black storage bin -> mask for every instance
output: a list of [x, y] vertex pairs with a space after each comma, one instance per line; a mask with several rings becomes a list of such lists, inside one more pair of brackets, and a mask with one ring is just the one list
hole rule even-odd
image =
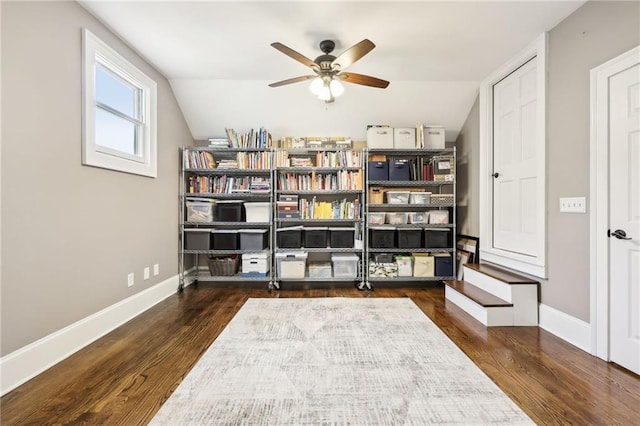
[[393, 253], [372, 253], [372, 258], [374, 262], [379, 263], [393, 263], [394, 261]]
[[382, 227], [369, 227], [369, 239], [371, 248], [396, 248], [396, 243], [395, 239], [396, 233], [396, 227], [391, 227], [386, 226]]
[[396, 181], [410, 181], [410, 166], [408, 160], [394, 160], [390, 162], [388, 169], [389, 180]]
[[184, 250], [210, 250], [210, 236], [211, 234], [210, 229], [185, 229], [184, 234], [185, 241], [184, 242]]
[[329, 228], [330, 236], [330, 246], [333, 248], [354, 248], [355, 231], [355, 227], [333, 227]]
[[453, 276], [453, 261], [451, 255], [445, 256], [434, 256], [435, 262], [435, 276], [440, 277], [449, 277]]
[[370, 181], [389, 180], [388, 162], [384, 161], [372, 161], [367, 163], [368, 171], [368, 180]]
[[304, 227], [304, 248], [326, 248], [328, 239], [327, 237], [328, 231], [328, 227]]
[[296, 227], [281, 228], [276, 230], [277, 238], [277, 246], [280, 248], [302, 248], [302, 226], [294, 226]]
[[238, 231], [236, 230], [216, 229], [211, 231], [211, 235], [212, 241], [211, 245], [214, 250], [238, 250]]
[[422, 248], [423, 244], [422, 235], [423, 233], [421, 228], [409, 227], [398, 227], [397, 232], [397, 236], [398, 248]]
[[243, 215], [243, 201], [229, 200], [218, 200], [216, 203], [216, 211], [215, 220], [225, 222], [239, 222], [244, 220]]
[[448, 229], [425, 229], [424, 248], [447, 248], [452, 247], [451, 238], [451, 231]]

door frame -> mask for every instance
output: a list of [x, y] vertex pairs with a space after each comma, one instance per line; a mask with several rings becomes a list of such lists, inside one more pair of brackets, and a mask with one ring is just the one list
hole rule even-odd
[[609, 78], [640, 62], [640, 45], [630, 50], [592, 69], [590, 73], [590, 101], [591, 105], [590, 132], [590, 199], [590, 304], [591, 350], [592, 354], [606, 361], [610, 361], [609, 340], [609, 240], [606, 234], [609, 227], [609, 116], [608, 111], [609, 89]]
[[[546, 224], [547, 192], [546, 159], [546, 96], [547, 52], [548, 36], [546, 32], [539, 36], [523, 50], [484, 80], [480, 86], [479, 100], [480, 118], [480, 167], [479, 184], [480, 206], [479, 210], [480, 228], [480, 243], [481, 259], [541, 278], [547, 278], [546, 249]], [[539, 201], [536, 224], [541, 231], [538, 235], [536, 247], [537, 256], [533, 257], [515, 253], [493, 247], [493, 86], [534, 57], [537, 57], [537, 138], [536, 142], [537, 174], [541, 180], [538, 185], [538, 197]]]

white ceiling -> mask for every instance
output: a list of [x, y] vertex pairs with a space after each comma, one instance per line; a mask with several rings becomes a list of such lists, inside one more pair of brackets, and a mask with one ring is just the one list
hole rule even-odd
[[[192, 2], [142, 1], [81, 1], [84, 6], [128, 43], [169, 79], [195, 140], [221, 134], [224, 127], [250, 128], [265, 125], [277, 135], [347, 134], [357, 139], [364, 136], [366, 124], [383, 123], [398, 126], [410, 126], [420, 123], [443, 124], [447, 129], [447, 140], [454, 140], [475, 99], [480, 81], [542, 33], [551, 29], [585, 2], [581, 1], [412, 1], [408, 2], [392, 1], [314, 1], [275, 2], [259, 1], [200, 1]], [[318, 45], [321, 40], [330, 39], [336, 42], [335, 56], [366, 37], [377, 47], [347, 70], [390, 80], [391, 85], [385, 90], [351, 85], [335, 104], [326, 105], [309, 94], [306, 82], [278, 88], [267, 88], [268, 83], [311, 73], [306, 67], [272, 48], [269, 43], [278, 41], [312, 59], [321, 54]], [[293, 114], [297, 124], [285, 125]]]

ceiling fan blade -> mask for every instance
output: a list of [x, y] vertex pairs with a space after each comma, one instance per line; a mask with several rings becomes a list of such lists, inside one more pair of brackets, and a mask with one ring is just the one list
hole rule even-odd
[[346, 68], [364, 56], [368, 53], [375, 47], [374, 43], [367, 39], [365, 39], [360, 42], [354, 45], [348, 49], [336, 58], [332, 63], [332, 68], [338, 66], [340, 70]]
[[285, 80], [269, 84], [270, 87], [277, 87], [289, 84], [300, 82], [307, 80], [316, 78], [316, 75], [306, 75], [308, 76], [303, 76], [292, 78]]
[[348, 72], [338, 74], [338, 78], [348, 83], [363, 85], [367, 86], [380, 88], [384, 88], [388, 87], [389, 83], [388, 81], [366, 75]]
[[318, 65], [312, 60], [299, 53], [288, 47], [279, 42], [271, 43], [271, 46], [288, 56], [297, 61], [305, 65], [314, 69], [318, 69]]

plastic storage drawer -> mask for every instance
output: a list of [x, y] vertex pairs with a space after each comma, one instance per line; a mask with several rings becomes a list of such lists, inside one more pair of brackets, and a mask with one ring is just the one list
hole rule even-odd
[[398, 227], [397, 232], [397, 242], [398, 248], [409, 248], [422, 248], [423, 246], [422, 235], [423, 233], [421, 228], [408, 227], [406, 228]]
[[240, 235], [240, 249], [245, 250], [259, 250], [266, 249], [268, 245], [268, 230], [264, 229], [244, 229], [239, 231]]
[[267, 202], [246, 202], [244, 203], [246, 222], [253, 223], [267, 223], [271, 221], [271, 203]]
[[394, 181], [410, 181], [410, 164], [405, 160], [395, 160], [390, 162], [388, 169], [389, 180]]
[[388, 204], [409, 204], [410, 193], [409, 191], [387, 191], [386, 194]]
[[396, 227], [385, 226], [383, 227], [369, 227], [369, 240], [371, 248], [395, 248], [396, 246], [395, 238], [396, 232]]
[[359, 257], [354, 254], [332, 254], [331, 259], [333, 266], [333, 277], [338, 278], [356, 278], [358, 275], [358, 271]]
[[429, 204], [430, 200], [431, 192], [411, 192], [410, 194], [410, 198], [409, 202], [412, 204]]
[[218, 200], [216, 203], [216, 221], [229, 222], [238, 222], [242, 221], [243, 201], [231, 200]]
[[276, 230], [277, 238], [277, 246], [280, 248], [302, 248], [302, 226], [296, 226], [294, 227], [280, 228]]
[[384, 225], [385, 221], [386, 213], [384, 212], [370, 212], [368, 213], [369, 223], [371, 225]]
[[424, 232], [425, 237], [424, 244], [425, 248], [448, 248], [452, 246], [451, 241], [451, 233], [449, 229], [425, 229]]
[[372, 161], [367, 163], [368, 171], [368, 181], [382, 181], [389, 180], [389, 174], [388, 163], [385, 161]]
[[305, 248], [326, 248], [328, 239], [327, 237], [328, 231], [328, 227], [303, 227], [304, 235], [304, 244], [303, 244]]
[[316, 262], [314, 263], [310, 263], [308, 267], [308, 274], [309, 278], [332, 278], [332, 268], [331, 263], [327, 262]]
[[186, 213], [185, 220], [191, 222], [212, 222], [214, 215], [214, 208], [215, 204], [214, 200], [187, 199], [185, 203], [186, 207]]
[[210, 229], [185, 229], [184, 234], [185, 239], [184, 244], [184, 250], [210, 250], [210, 245], [211, 233]]
[[333, 248], [354, 248], [355, 232], [355, 227], [329, 227], [330, 239], [330, 246]]
[[408, 215], [408, 222], [411, 224], [418, 224], [427, 223], [429, 218], [429, 214], [426, 212], [410, 212]]
[[407, 222], [408, 214], [405, 212], [387, 212], [386, 215], [386, 223], [394, 225], [399, 225], [406, 224]]

